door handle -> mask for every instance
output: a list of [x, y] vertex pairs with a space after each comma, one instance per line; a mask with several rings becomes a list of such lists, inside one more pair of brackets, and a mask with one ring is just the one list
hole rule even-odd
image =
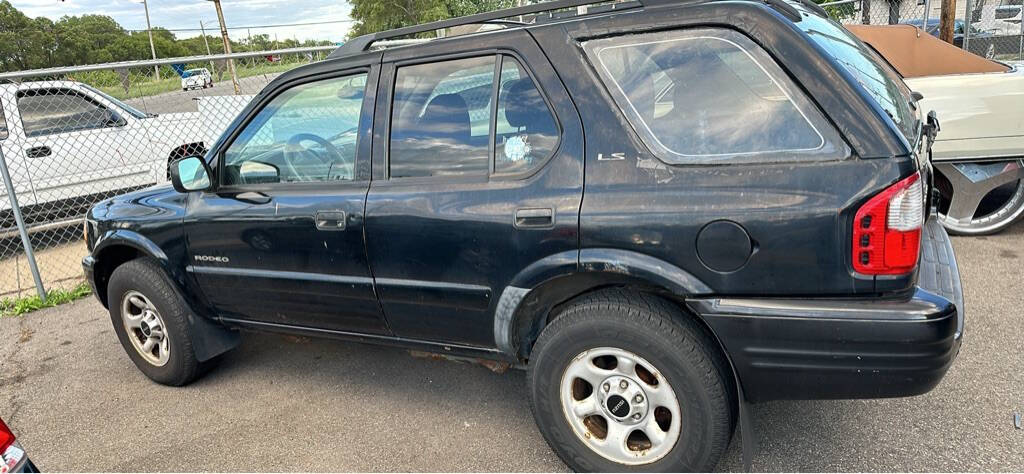
[[346, 213], [343, 211], [317, 211], [315, 218], [316, 227], [321, 230], [336, 231], [345, 230], [346, 226]]
[[46, 157], [51, 155], [52, 151], [48, 146], [39, 146], [26, 149], [26, 156], [29, 158], [35, 158]]
[[554, 226], [554, 210], [551, 208], [525, 208], [516, 210], [514, 224], [515, 228], [549, 228]]

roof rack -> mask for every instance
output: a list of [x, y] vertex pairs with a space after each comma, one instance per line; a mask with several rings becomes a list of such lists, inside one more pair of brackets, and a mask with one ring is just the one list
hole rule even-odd
[[[688, 3], [702, 3], [710, 0], [553, 0], [539, 3], [443, 20], [363, 35], [346, 42], [328, 55], [328, 60], [370, 50], [376, 44], [380, 45], [399, 46], [425, 42], [431, 39], [398, 39], [407, 36], [466, 25], [477, 25], [493, 24], [519, 27], [582, 16], [573, 12], [558, 12], [556, 11], [588, 6], [585, 16], [616, 11]], [[800, 14], [791, 4], [801, 4], [809, 10], [824, 17], [828, 16], [824, 9], [812, 0], [750, 0], [756, 2], [761, 2], [778, 11], [795, 22], [800, 20]], [[532, 16], [533, 23], [508, 19], [513, 17]]]
[[[367, 51], [375, 42], [464, 25], [497, 23], [501, 24], [524, 25], [524, 23], [505, 20], [510, 17], [539, 14], [556, 10], [592, 5], [607, 4], [615, 0], [555, 0], [529, 5], [499, 10], [443, 20], [363, 35], [346, 42], [327, 57], [331, 59]], [[595, 13], [644, 7], [644, 3], [657, 3], [657, 0], [636, 0], [601, 6]]]

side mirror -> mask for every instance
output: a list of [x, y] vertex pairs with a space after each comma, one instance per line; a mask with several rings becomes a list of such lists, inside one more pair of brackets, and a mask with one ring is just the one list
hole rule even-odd
[[211, 189], [211, 179], [212, 173], [207, 163], [202, 158], [195, 156], [191, 156], [174, 161], [170, 167], [170, 172], [172, 184], [175, 190], [182, 193], [207, 190]]
[[117, 111], [111, 110], [107, 119], [106, 125], [110, 127], [118, 127], [126, 125], [127, 122], [125, 120]]

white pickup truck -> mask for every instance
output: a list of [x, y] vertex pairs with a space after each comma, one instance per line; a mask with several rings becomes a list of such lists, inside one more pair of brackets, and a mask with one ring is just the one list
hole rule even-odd
[[[57, 224], [65, 220], [75, 220], [97, 200], [123, 192], [166, 181], [168, 161], [187, 155], [204, 153], [253, 97], [246, 96], [198, 97], [198, 112], [147, 114], [86, 84], [69, 81], [46, 81], [0, 85], [0, 147], [9, 167], [19, 203], [28, 225]], [[0, 180], [0, 234], [15, 227], [4, 185]], [[189, 100], [175, 96], [174, 100]], [[159, 100], [157, 96], [146, 100]]]

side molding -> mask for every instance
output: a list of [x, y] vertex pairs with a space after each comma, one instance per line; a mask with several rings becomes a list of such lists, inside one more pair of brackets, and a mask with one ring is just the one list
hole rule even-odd
[[626, 276], [648, 281], [663, 287], [678, 295], [688, 296], [712, 294], [712, 290], [703, 282], [691, 274], [676, 266], [651, 256], [627, 250], [604, 248], [595, 248], [580, 250], [580, 272], [600, 272], [621, 274]]
[[502, 293], [498, 302], [495, 313], [494, 328], [494, 336], [497, 349], [506, 354], [511, 355], [516, 354], [516, 349], [513, 340], [514, 335], [515, 319], [516, 312], [521, 302], [529, 292], [529, 289], [512, 286], [508, 286]]
[[598, 248], [564, 252], [549, 256], [530, 265], [512, 280], [511, 284], [503, 289], [496, 308], [494, 318], [494, 330], [495, 346], [503, 353], [512, 357], [519, 357], [520, 333], [526, 325], [532, 324], [539, 314], [546, 315], [554, 305], [583, 292], [604, 286], [641, 283], [662, 288], [674, 294], [686, 297], [712, 294], [710, 287], [683, 269], [653, 257], [635, 252], [617, 249]]

